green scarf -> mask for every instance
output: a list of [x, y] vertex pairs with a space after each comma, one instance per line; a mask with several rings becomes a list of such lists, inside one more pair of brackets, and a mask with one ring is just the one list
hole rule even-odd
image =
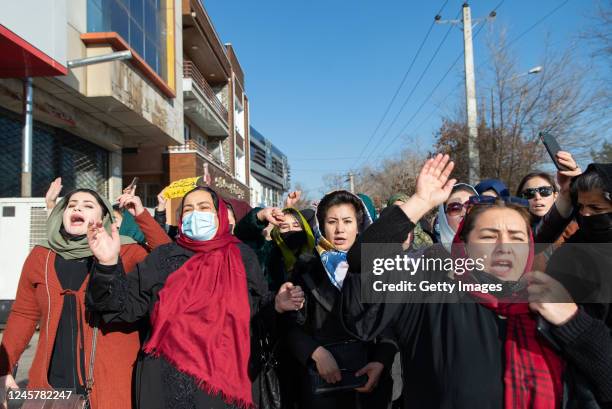
[[409, 197], [407, 194], [401, 193], [395, 193], [388, 199], [387, 204], [388, 207], [393, 205], [396, 201], [400, 201], [404, 203], [408, 201]]
[[[93, 255], [89, 246], [86, 235], [78, 240], [70, 240], [66, 238], [61, 234], [60, 230], [63, 224], [63, 214], [67, 204], [67, 199], [72, 194], [68, 194], [56, 205], [47, 220], [47, 241], [40, 244], [43, 247], [52, 250], [58, 254], [63, 258], [68, 260], [89, 257]], [[104, 227], [109, 234], [111, 233], [111, 226], [114, 221], [111, 204], [105, 198], [100, 197], [107, 211], [106, 215], [103, 219], [103, 223]], [[133, 239], [125, 236], [121, 236], [121, 244], [132, 244], [136, 243]]]
[[278, 226], [274, 227], [271, 233], [272, 238], [281, 251], [283, 258], [286, 272], [288, 273], [292, 271], [296, 261], [300, 255], [312, 252], [315, 246], [315, 240], [314, 235], [310, 226], [300, 211], [293, 208], [282, 209], [284, 213], [288, 212], [294, 216], [300, 224], [302, 229], [306, 235], [306, 242], [299, 251], [297, 255], [289, 248], [283, 240]]
[[120, 235], [130, 237], [140, 244], [144, 244], [146, 240], [144, 234], [138, 225], [134, 217], [130, 212], [124, 209], [121, 213], [123, 219], [119, 231]]

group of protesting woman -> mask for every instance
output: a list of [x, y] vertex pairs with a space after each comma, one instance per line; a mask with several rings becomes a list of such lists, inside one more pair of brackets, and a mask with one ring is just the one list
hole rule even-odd
[[[84, 396], [92, 409], [249, 408], [416, 408], [591, 409], [612, 407], [612, 280], [612, 251], [612, 164], [591, 164], [583, 174], [570, 154], [559, 151], [556, 161], [565, 168], [554, 178], [542, 171], [524, 176], [514, 197], [501, 181], [489, 179], [474, 186], [452, 179], [453, 162], [445, 154], [428, 159], [421, 170], [412, 196], [394, 194], [379, 214], [369, 197], [342, 190], [327, 193], [314, 208], [295, 209], [296, 194], [289, 195], [286, 208], [250, 208], [223, 198], [210, 187], [197, 186], [182, 198], [177, 225], [169, 238], [163, 196], [153, 218], [132, 191], [125, 192], [113, 206], [96, 192], [83, 188], [69, 193], [53, 207], [47, 222], [48, 241], [34, 248], [24, 264], [17, 295], [0, 347], [0, 404], [6, 404], [7, 390], [17, 388], [12, 372], [38, 326], [41, 331], [27, 386], [31, 389], [71, 389]], [[366, 249], [372, 244], [385, 245], [385, 258], [401, 253], [413, 257], [484, 260], [483, 271], [418, 271], [417, 278], [443, 282], [462, 282], [499, 285], [500, 293], [439, 294], [434, 301], [406, 293], [400, 302], [366, 302], [363, 297], [368, 274]]]

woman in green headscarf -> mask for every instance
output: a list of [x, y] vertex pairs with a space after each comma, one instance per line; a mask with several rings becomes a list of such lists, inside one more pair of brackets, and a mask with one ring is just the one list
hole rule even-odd
[[[431, 236], [426, 232], [423, 229], [418, 223], [412, 232], [408, 236], [404, 244], [404, 249], [407, 250], [411, 249], [416, 250], [422, 249], [433, 245], [433, 240]], [[394, 194], [388, 199], [387, 204], [387, 208], [396, 205], [400, 205], [407, 202], [410, 197], [409, 195], [400, 192]]]
[[[282, 210], [278, 208], [270, 207], [266, 208], [255, 208], [237, 223], [234, 233], [239, 239], [250, 246], [256, 253], [265, 276], [268, 282], [271, 291], [277, 291], [280, 286], [289, 279], [295, 263], [301, 254], [310, 254], [315, 246], [315, 239], [311, 228], [303, 213], [294, 208], [289, 207]], [[264, 237], [265, 229], [271, 229], [269, 241]]]
[[[132, 369], [140, 346], [138, 325], [100, 325], [97, 331], [95, 318], [85, 310], [85, 292], [94, 258], [88, 244], [87, 231], [90, 225], [103, 226], [108, 231], [116, 230], [110, 203], [91, 189], [78, 189], [66, 195], [53, 209], [47, 221], [47, 240], [43, 245], [35, 246], [25, 261], [15, 300], [0, 347], [0, 406], [4, 403], [7, 389], [17, 386], [11, 373], [40, 323], [40, 334], [35, 356], [29, 374], [28, 389], [71, 389], [80, 394], [89, 393], [92, 409], [130, 409]], [[131, 212], [145, 234], [150, 233], [149, 242], [161, 244], [170, 240], [137, 199], [123, 195], [119, 203]], [[127, 272], [146, 257], [147, 252], [130, 237], [121, 236], [121, 260]], [[93, 374], [88, 371], [95, 338], [96, 345]], [[95, 382], [90, 391], [87, 385], [94, 378]]]

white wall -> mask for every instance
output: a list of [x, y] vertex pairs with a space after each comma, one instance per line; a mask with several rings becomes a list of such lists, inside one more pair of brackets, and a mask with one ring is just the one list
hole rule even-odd
[[5, 0], [0, 7], [0, 23], [19, 36], [61, 64], [66, 66], [67, 50], [67, 13], [66, 0], [22, 0], [15, 2]]

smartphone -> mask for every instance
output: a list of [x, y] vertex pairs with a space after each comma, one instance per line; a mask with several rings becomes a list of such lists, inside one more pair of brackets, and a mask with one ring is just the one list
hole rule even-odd
[[127, 188], [123, 190], [128, 192], [132, 190], [137, 184], [139, 180], [139, 178], [138, 177], [134, 177], [130, 184]]
[[556, 155], [561, 149], [561, 148], [556, 139], [556, 138], [547, 132], [540, 132], [539, 135], [549, 155], [553, 161], [558, 170], [571, 170], [564, 166], [559, 164], [557, 160]]

